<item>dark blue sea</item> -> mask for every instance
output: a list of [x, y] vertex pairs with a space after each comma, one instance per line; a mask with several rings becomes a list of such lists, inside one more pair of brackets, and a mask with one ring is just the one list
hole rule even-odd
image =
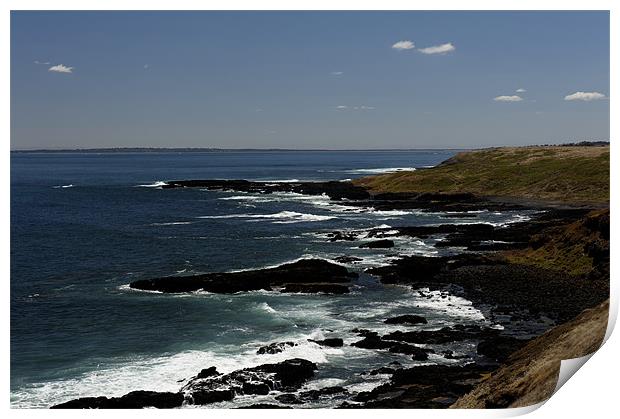
[[[414, 211], [374, 211], [369, 208], [354, 209], [331, 202], [327, 197], [286, 194], [259, 195], [192, 189], [160, 189], [162, 180], [208, 178], [277, 181], [345, 180], [378, 173], [432, 166], [452, 156], [455, 151], [281, 152], [11, 153], [11, 406], [16, 407], [45, 407], [77, 397], [102, 395], [116, 396], [135, 390], [177, 391], [183, 380], [212, 365], [222, 372], [299, 356], [319, 364], [318, 376], [307, 384], [307, 389], [341, 384], [352, 391], [369, 390], [386, 378], [360, 374], [393, 361], [409, 364], [465, 362], [441, 357], [441, 347], [426, 361], [413, 361], [407, 356], [351, 347], [323, 348], [306, 339], [337, 336], [350, 343], [360, 339], [350, 331], [357, 326], [382, 332], [399, 328], [382, 323], [386, 317], [401, 314], [421, 314], [430, 322], [418, 327], [432, 329], [464, 322], [489, 322], [470, 302], [457, 296], [431, 292], [431, 298], [421, 298], [416, 290], [395, 286], [383, 286], [363, 269], [384, 264], [404, 254], [439, 255], [432, 239], [396, 238], [396, 249], [360, 249], [357, 242], [327, 242], [325, 234], [335, 230], [363, 230], [371, 227], [473, 222], [506, 223], [521, 219], [522, 214], [481, 212], [474, 218], [444, 218], [445, 214]], [[140, 278], [257, 268], [310, 257], [330, 259], [347, 254], [363, 258], [347, 268], [361, 273], [351, 294], [340, 296], [286, 294], [259, 292], [220, 295], [205, 293], [170, 295], [129, 290], [127, 284]], [[270, 342], [295, 341], [299, 345], [275, 355], [256, 355], [257, 348]], [[451, 351], [475, 357], [475, 343], [465, 342]], [[235, 405], [266, 401], [272, 396], [236, 397]], [[233, 401], [212, 407], [231, 407]]]

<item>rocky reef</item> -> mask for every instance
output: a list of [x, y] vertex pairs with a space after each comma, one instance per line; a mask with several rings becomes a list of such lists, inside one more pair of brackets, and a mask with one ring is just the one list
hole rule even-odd
[[297, 293], [301, 292], [314, 293], [327, 293], [340, 294], [349, 292], [348, 286], [352, 278], [356, 278], [357, 274], [348, 271], [345, 267], [320, 259], [302, 259], [295, 262], [283, 264], [277, 267], [226, 273], [211, 273], [188, 276], [173, 276], [151, 279], [145, 279], [132, 282], [129, 286], [134, 289], [170, 293], [184, 293], [198, 291], [204, 291], [216, 293], [231, 293], [260, 290], [273, 290], [277, 289], [283, 292]]
[[54, 409], [130, 409], [150, 407], [161, 408], [170, 408], [179, 407], [185, 404], [204, 405], [231, 400], [240, 395], [264, 395], [276, 390], [282, 392], [295, 391], [305, 382], [314, 376], [314, 372], [317, 368], [316, 364], [300, 358], [296, 358], [273, 364], [265, 364], [254, 367], [237, 370], [227, 374], [220, 374], [214, 366], [203, 370], [189, 381], [176, 393], [166, 392], [140, 391], [134, 391], [120, 397], [108, 398], [104, 396], [79, 398], [50, 407]]

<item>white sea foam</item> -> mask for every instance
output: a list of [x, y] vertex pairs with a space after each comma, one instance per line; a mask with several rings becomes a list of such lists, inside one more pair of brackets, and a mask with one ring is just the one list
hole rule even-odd
[[163, 181], [155, 181], [154, 183], [148, 184], [144, 184], [136, 185], [138, 187], [157, 188], [161, 188], [163, 186], [167, 185], [167, 182]]
[[76, 398], [106, 395], [110, 397], [118, 397], [136, 389], [166, 392], [164, 391], [176, 392], [184, 384], [178, 380], [189, 378], [207, 366], [216, 366], [219, 372], [227, 373], [239, 369], [251, 367], [266, 363], [274, 363], [297, 357], [303, 358], [316, 363], [326, 363], [329, 351], [310, 343], [303, 337], [299, 336], [298, 345], [275, 355], [257, 355], [256, 350], [262, 342], [256, 342], [248, 346], [247, 350], [238, 354], [238, 347], [222, 347], [214, 351], [184, 351], [170, 356], [148, 357], [137, 357], [102, 367], [72, 379], [45, 382], [22, 388], [11, 393], [11, 406], [15, 408], [44, 408]]
[[390, 168], [376, 168], [356, 169], [346, 170], [345, 173], [360, 174], [374, 174], [389, 173], [405, 171], [414, 171], [417, 169], [413, 167], [394, 167]]
[[227, 219], [236, 218], [259, 219], [272, 220], [273, 223], [283, 224], [303, 222], [309, 222], [324, 221], [336, 218], [332, 216], [302, 213], [291, 211], [281, 211], [281, 212], [270, 214], [239, 214], [219, 215], [201, 216], [197, 218], [206, 219]]
[[[295, 183], [302, 182], [298, 179], [278, 179], [272, 180], [274, 179], [271, 179], [267, 180], [260, 180], [260, 182], [271, 183]], [[308, 181], [303, 181], [306, 182], [310, 182]]]
[[73, 184], [69, 184], [67, 185], [57, 185], [52, 187], [55, 189], [60, 189], [58, 188], [62, 189], [75, 187], [74, 186]]

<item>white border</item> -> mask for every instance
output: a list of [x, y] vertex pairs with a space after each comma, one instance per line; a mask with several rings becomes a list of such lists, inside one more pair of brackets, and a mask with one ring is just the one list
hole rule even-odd
[[[2, 261], [5, 305], [4, 316], [0, 316], [3, 328], [2, 347], [5, 371], [0, 390], [6, 401], [5, 408], [11, 417], [74, 417], [85, 414], [96, 416], [126, 415], [128, 412], [96, 411], [88, 412], [78, 411], [18, 410], [9, 408], [10, 337], [9, 333], [10, 259], [10, 207], [9, 192], [10, 162], [10, 73], [10, 10], [239, 10], [478, 10], [611, 10], [611, 75], [618, 74], [618, 56], [613, 47], [617, 46], [619, 17], [617, 1], [605, 0], [576, 1], [566, 0], [562, 2], [545, 0], [506, 0], [502, 1], [484, 0], [405, 1], [323, 0], [289, 2], [269, 0], [194, 1], [190, 0], [160, 1], [111, 0], [104, 2], [81, 2], [73, 0], [44, 1], [40, 0], [5, 0], [2, 4], [3, 13], [0, 18], [0, 31], [2, 35], [0, 77], [2, 81], [2, 115], [0, 119], [5, 140], [5, 151], [2, 155], [2, 172], [4, 176], [2, 200]], [[616, 355], [620, 346], [616, 333], [569, 382], [540, 409], [530, 415], [536, 418], [575, 417], [609, 417], [611, 412], [617, 411], [616, 398], [618, 363]], [[447, 411], [427, 410], [421, 411], [399, 410], [380, 411], [372, 410], [287, 410], [271, 411], [186, 409], [181, 411], [164, 410], [160, 411], [147, 410], [131, 412], [132, 415], [152, 418], [169, 417], [248, 417], [259, 415], [281, 418], [291, 415], [307, 417], [342, 416], [346, 417], [380, 415], [402, 418], [414, 415], [445, 418], [496, 417], [513, 416], [526, 411], [520, 410], [478, 410], [474, 411], [458, 410]], [[615, 209], [618, 172], [618, 153], [614, 145], [611, 154], [611, 205]], [[612, 313], [617, 313], [618, 280], [612, 282]], [[616, 277], [617, 265], [614, 261], [618, 253], [612, 245], [612, 278]], [[618, 90], [617, 83], [611, 78], [610, 97], [616, 97]], [[615, 244], [619, 236], [616, 224], [612, 222], [612, 240]], [[617, 125], [611, 117], [611, 139], [617, 132]], [[617, 115], [613, 99], [610, 103], [610, 115]]]

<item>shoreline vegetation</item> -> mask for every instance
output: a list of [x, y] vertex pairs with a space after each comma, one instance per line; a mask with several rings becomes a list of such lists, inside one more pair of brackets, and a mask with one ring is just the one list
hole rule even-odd
[[[174, 180], [166, 182], [161, 189], [197, 188], [258, 193], [289, 192], [313, 195], [325, 194], [342, 205], [388, 210], [417, 209], [423, 211], [444, 211], [452, 217], [468, 218], [473, 211], [536, 210], [529, 220], [501, 226], [480, 223], [376, 228], [363, 232], [378, 247], [390, 247], [391, 237], [442, 237], [435, 246], [459, 249], [454, 255], [437, 257], [403, 256], [387, 265], [366, 270], [386, 286], [396, 285], [462, 295], [502, 329], [463, 324], [436, 330], [417, 330], [414, 326], [427, 320], [414, 314], [385, 319], [385, 323], [402, 325], [402, 329], [381, 336], [377, 331], [358, 329], [351, 331], [360, 338], [351, 345], [364, 349], [405, 354], [415, 360], [425, 360], [434, 352], [427, 344], [447, 344], [469, 340], [477, 341], [477, 356], [475, 362], [407, 367], [393, 363], [366, 373], [387, 375], [388, 381], [372, 390], [353, 393], [338, 386], [300, 392], [302, 386], [320, 366], [299, 358], [221, 374], [215, 366], [206, 366], [175, 393], [135, 391], [118, 398], [90, 397], [73, 400], [53, 407], [60, 408], [106, 408], [179, 407], [184, 403], [203, 405], [232, 400], [239, 395], [264, 395], [278, 389], [277, 404], [257, 404], [248, 407], [262, 408], [303, 407], [306, 402], [329, 396], [340, 408], [500, 408], [532, 405], [550, 397], [557, 381], [560, 361], [588, 354], [600, 347], [607, 326], [609, 287], [609, 145], [580, 145], [495, 148], [461, 153], [433, 168], [373, 176], [349, 182], [253, 182], [241, 180]], [[222, 294], [257, 289], [295, 293], [346, 294], [356, 274], [335, 261], [304, 259], [277, 267], [239, 272], [167, 277], [132, 282], [131, 289], [166, 292], [190, 292], [201, 289]], [[359, 237], [350, 231], [329, 232], [327, 240], [355, 242]], [[273, 342], [258, 353], [284, 353], [293, 342]], [[323, 346], [343, 346], [342, 336], [330, 336], [314, 343]], [[443, 357], [457, 360], [460, 354], [444, 349]]]

